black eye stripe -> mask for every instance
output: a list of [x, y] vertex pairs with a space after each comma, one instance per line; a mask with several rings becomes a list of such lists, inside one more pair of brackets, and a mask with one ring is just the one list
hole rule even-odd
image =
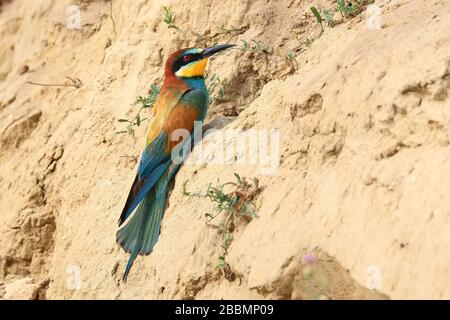
[[[176, 60], [175, 61], [173, 64], [172, 69], [175, 74], [182, 66], [183, 66], [198, 60], [200, 59], [200, 54], [186, 54], [188, 55], [183, 55]], [[189, 59], [186, 59], [186, 57], [189, 57]]]

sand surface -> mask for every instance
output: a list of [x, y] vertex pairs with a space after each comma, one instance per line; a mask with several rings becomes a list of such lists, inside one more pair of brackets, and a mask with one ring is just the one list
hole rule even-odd
[[[0, 1], [0, 269], [0, 299], [125, 299], [129, 298], [168, 299], [246, 298], [251, 299], [362, 299], [450, 298], [450, 0], [374, 1], [381, 14], [380, 30], [369, 23], [374, 11], [366, 10], [331, 27], [324, 24], [325, 32], [319, 37], [320, 29], [309, 9], [311, 2], [298, 0], [86, 1]], [[138, 258], [126, 284], [120, 281], [128, 256], [115, 242], [117, 221], [131, 185], [145, 137], [146, 122], [136, 129], [135, 136], [115, 133], [127, 127], [117, 119], [134, 117], [137, 108], [131, 105], [139, 95], [145, 95], [151, 83], [162, 84], [162, 64], [170, 53], [181, 47], [236, 43], [243, 49], [244, 41], [250, 45], [246, 50], [231, 50], [213, 59], [209, 66], [209, 81], [214, 73], [224, 84], [223, 96], [217, 86], [206, 124], [222, 133], [232, 129], [264, 131], [275, 130], [279, 135], [279, 159], [274, 172], [268, 174], [264, 164], [186, 163], [179, 172], [169, 196], [160, 238], [152, 255]], [[234, 180], [234, 173], [247, 178], [258, 177], [262, 192], [257, 196], [258, 218], [236, 225], [226, 259], [234, 275], [232, 279], [216, 266], [222, 253], [220, 232], [206, 224], [205, 214], [214, 211], [214, 204], [208, 198], [183, 196], [184, 182], [191, 192], [204, 192], [209, 184], [217, 185]], [[68, 6], [76, 2], [80, 11], [80, 29], [67, 29]], [[163, 20], [162, 6], [171, 6], [180, 30], [169, 28]], [[68, 75], [82, 86], [43, 86], [28, 83], [69, 84]], [[319, 9], [337, 7], [334, 1], [313, 1]], [[213, 141], [206, 139], [200, 145], [206, 147]], [[220, 224], [223, 215], [213, 222]]]

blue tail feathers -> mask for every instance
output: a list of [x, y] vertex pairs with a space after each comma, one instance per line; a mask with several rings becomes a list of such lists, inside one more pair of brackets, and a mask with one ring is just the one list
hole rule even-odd
[[162, 220], [168, 184], [167, 175], [163, 174], [156, 184], [144, 198], [139, 205], [135, 212], [122, 225], [117, 232], [116, 237], [117, 241], [123, 248], [126, 252], [131, 253], [123, 277], [125, 282], [135, 259], [140, 255], [146, 255], [151, 253], [159, 237], [161, 220]]

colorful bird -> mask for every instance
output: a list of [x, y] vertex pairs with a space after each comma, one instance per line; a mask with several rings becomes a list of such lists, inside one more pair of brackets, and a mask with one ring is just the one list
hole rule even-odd
[[[172, 150], [182, 141], [172, 139], [172, 134], [178, 129], [185, 129], [192, 133], [195, 121], [203, 121], [206, 115], [209, 99], [208, 92], [205, 82], [205, 71], [209, 57], [223, 50], [234, 46], [226, 44], [213, 46], [205, 49], [195, 48], [182, 49], [171, 54], [165, 63], [165, 77], [163, 85], [153, 108], [154, 114], [148, 130], [145, 148], [142, 154], [137, 173], [119, 220], [119, 228], [116, 235], [116, 241], [130, 255], [122, 280], [126, 281], [128, 274], [137, 255], [146, 255], [150, 254], [159, 237], [161, 220], [162, 220], [167, 192], [168, 184], [175, 174], [179, 167], [179, 162], [171, 159]], [[181, 143], [192, 143], [188, 140]]]

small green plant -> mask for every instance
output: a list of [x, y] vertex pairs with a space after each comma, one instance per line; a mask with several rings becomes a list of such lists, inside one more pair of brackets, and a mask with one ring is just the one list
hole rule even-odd
[[327, 9], [325, 9], [324, 11], [323, 9], [323, 14], [325, 18], [325, 20], [326, 20], [329, 27], [333, 27], [335, 25], [335, 21], [333, 20], [333, 16], [331, 12]]
[[311, 12], [313, 13], [316, 19], [318, 24], [320, 25], [321, 29], [321, 35], [324, 32], [323, 23], [326, 20], [324, 20], [316, 7], [312, 6], [313, 7], [310, 7]]
[[118, 134], [127, 133], [133, 136], [135, 132], [134, 127], [140, 127], [141, 123], [149, 119], [146, 118], [142, 118], [141, 113], [144, 109], [150, 109], [154, 104], [160, 91], [160, 88], [154, 84], [151, 84], [148, 96], [139, 96], [136, 100], [132, 105], [135, 106], [140, 104], [140, 108], [135, 116], [131, 120], [122, 118], [117, 121], [121, 123], [128, 123], [126, 130], [115, 132]]
[[175, 18], [175, 14], [173, 12], [171, 7], [169, 6], [163, 6], [163, 21], [167, 24], [168, 28], [173, 28], [179, 30], [179, 27], [175, 25], [174, 18]]
[[208, 81], [207, 89], [209, 94], [209, 99], [210, 99], [209, 103], [211, 104], [216, 100], [224, 100], [225, 94], [225, 85], [226, 85], [225, 81], [220, 79], [216, 74], [215, 75], [214, 73]]
[[226, 260], [224, 256], [220, 256], [218, 259], [219, 261], [217, 265], [216, 266], [217, 269], [221, 269], [222, 270], [226, 269], [230, 267]]
[[243, 51], [260, 52], [269, 53], [269, 49], [265, 47], [263, 47], [260, 43], [253, 39], [249, 42], [241, 39], [241, 42], [244, 44], [239, 49]]
[[[222, 271], [226, 279], [233, 282], [235, 275], [230, 266], [226, 260], [227, 253], [233, 239], [233, 233], [239, 218], [248, 223], [254, 218], [258, 218], [257, 209], [255, 202], [256, 197], [261, 191], [258, 179], [254, 178], [252, 182], [248, 182], [246, 178], [242, 178], [235, 173], [236, 182], [227, 182], [217, 187], [213, 187], [209, 183], [205, 195], [199, 192], [195, 193], [188, 192], [186, 188], [187, 181], [184, 181], [182, 193], [184, 196], [208, 198], [215, 204], [214, 213], [206, 213], [207, 225], [212, 228], [217, 229], [221, 237], [221, 242], [222, 254], [219, 258], [216, 268]], [[224, 220], [217, 226], [209, 223], [221, 214], [225, 214]], [[227, 186], [232, 187], [232, 190], [227, 192], [224, 190]]]
[[363, 11], [367, 5], [368, 5], [374, 2], [374, 0], [355, 0], [351, 1], [345, 0], [337, 0], [337, 6], [336, 11], [340, 12], [341, 16], [344, 18], [353, 17], [357, 15]]
[[351, 1], [339, 0], [337, 0], [337, 5], [338, 5], [337, 9], [341, 14], [343, 17], [347, 17], [352, 15], [355, 11], [356, 8]]
[[154, 104], [160, 91], [160, 88], [154, 84], [151, 84], [150, 87], [149, 94], [146, 96], [139, 96], [133, 105], [136, 105], [140, 103], [142, 106], [142, 108], [151, 108]]
[[216, 266], [216, 269], [220, 271], [228, 281], [234, 281], [236, 278], [236, 274], [232, 271], [231, 267], [227, 261], [226, 260], [224, 255], [223, 255], [218, 258], [218, 262]]
[[294, 70], [297, 70], [298, 68], [298, 63], [296, 57], [297, 57], [295, 52], [291, 50], [286, 54], [286, 58], [287, 60]]
[[[368, 4], [374, 3], [374, 0], [355, 0], [351, 1], [347, 0], [337, 0], [337, 6], [334, 10], [324, 9], [321, 14], [319, 10], [315, 6], [310, 7], [311, 12], [313, 13], [321, 29], [321, 32], [319, 36], [323, 34], [324, 30], [323, 22], [327, 22], [328, 27], [333, 27], [338, 24], [343, 22], [346, 18], [350, 18], [355, 16], [362, 12]], [[338, 20], [334, 20], [333, 15], [334, 12], [339, 12], [343, 18]]]
[[305, 42], [305, 45], [306, 43], [307, 47], [311, 47], [311, 46], [314, 42], [316, 39], [313, 39], [307, 38]]

